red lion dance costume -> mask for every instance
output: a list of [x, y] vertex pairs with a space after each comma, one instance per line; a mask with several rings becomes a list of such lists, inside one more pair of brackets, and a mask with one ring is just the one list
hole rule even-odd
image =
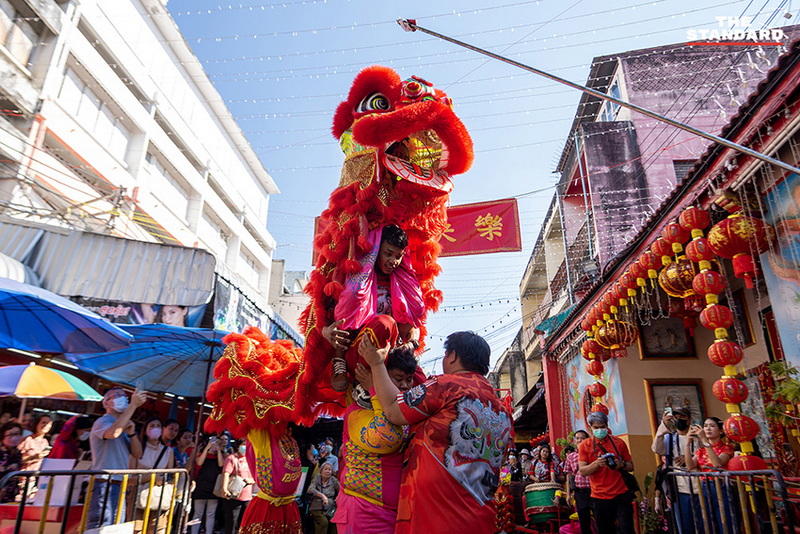
[[[450, 177], [468, 171], [473, 159], [472, 142], [466, 129], [453, 111], [450, 99], [426, 81], [416, 77], [403, 81], [396, 72], [386, 67], [372, 66], [363, 70], [356, 76], [346, 100], [340, 103], [335, 113], [332, 132], [340, 142], [345, 158], [338, 188], [331, 194], [328, 207], [321, 215], [321, 232], [313, 243], [318, 260], [305, 291], [313, 298], [299, 321], [306, 337], [305, 352], [310, 371], [316, 379], [315, 400], [337, 403], [328, 407], [329, 411], [340, 416], [345, 407], [344, 395], [330, 388], [331, 362], [336, 350], [322, 335], [322, 328], [340, 319], [345, 319], [344, 329], [360, 329], [374, 313], [368, 291], [353, 292], [351, 285], [364, 281], [371, 266], [366, 263], [376, 247], [376, 236], [385, 225], [396, 224], [408, 234], [406, 273], [411, 273], [418, 298], [411, 294], [401, 305], [411, 324], [420, 330], [420, 343], [424, 342], [427, 311], [436, 311], [442, 299], [441, 292], [434, 287], [434, 278], [441, 270], [437, 260], [441, 247], [437, 242], [447, 227], [446, 207], [453, 184]], [[348, 373], [352, 375], [352, 361], [348, 361]], [[391, 285], [402, 287], [406, 279]]]
[[287, 426], [289, 421], [309, 425], [315, 420], [306, 397], [308, 389], [306, 367], [302, 352], [289, 341], [272, 341], [258, 329], [248, 326], [242, 334], [231, 333], [222, 340], [228, 345], [214, 370], [215, 381], [208, 389], [207, 398], [214, 405], [211, 415], [205, 424], [205, 431], [218, 433], [227, 429], [236, 439], [247, 438], [249, 443], [247, 459], [259, 488], [258, 494], [248, 506], [242, 519], [239, 532], [243, 534], [302, 534], [299, 511], [294, 497], [302, 474], [299, 449]]

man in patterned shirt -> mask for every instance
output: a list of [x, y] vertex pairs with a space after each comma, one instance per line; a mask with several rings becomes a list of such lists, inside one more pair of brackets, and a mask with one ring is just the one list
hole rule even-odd
[[418, 532], [433, 534], [460, 532], [487, 534], [495, 532], [495, 509], [493, 496], [499, 480], [499, 472], [511, 441], [511, 416], [485, 377], [489, 368], [490, 348], [485, 340], [473, 332], [455, 332], [444, 343], [443, 374], [402, 393], [392, 383], [384, 364], [389, 347], [377, 348], [365, 337], [359, 348], [359, 353], [372, 369], [374, 386], [388, 419], [394, 424], [411, 425], [411, 438], [402, 475], [395, 534]]
[[[579, 462], [577, 449], [568, 455], [563, 465], [563, 470], [567, 475], [567, 501], [570, 502], [574, 499], [575, 508], [578, 515], [582, 534], [592, 534], [591, 521], [591, 497], [590, 482], [589, 478], [580, 474], [579, 469]], [[581, 442], [589, 437], [588, 433], [583, 430], [577, 430], [574, 435], [575, 447], [579, 447]]]

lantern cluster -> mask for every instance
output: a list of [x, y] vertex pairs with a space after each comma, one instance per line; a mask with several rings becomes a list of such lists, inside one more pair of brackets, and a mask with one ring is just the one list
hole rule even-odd
[[694, 238], [687, 250], [687, 256], [691, 254], [691, 260], [697, 262], [699, 269], [692, 282], [693, 291], [704, 298], [705, 306], [699, 316], [701, 324], [706, 328], [714, 331], [715, 341], [708, 349], [708, 357], [712, 363], [724, 369], [724, 375], [713, 384], [712, 390], [715, 397], [726, 404], [726, 411], [730, 414], [723, 426], [728, 438], [741, 444], [742, 453], [746, 455], [753, 452], [752, 441], [759, 432], [759, 425], [752, 419], [741, 414], [740, 403], [746, 399], [749, 393], [746, 385], [737, 378], [736, 365], [742, 360], [743, 354], [741, 347], [736, 343], [728, 340], [728, 329], [733, 323], [733, 314], [729, 307], [719, 304], [718, 295], [726, 288], [726, 279], [711, 267], [715, 252], [708, 242], [702, 235], [702, 231], [710, 222], [707, 213], [695, 207], [690, 207], [681, 214], [681, 220], [694, 221], [692, 232]]
[[607, 414], [608, 410], [607, 406], [603, 403], [603, 398], [607, 392], [605, 387], [601, 382], [604, 371], [604, 362], [608, 361], [612, 356], [611, 351], [603, 346], [595, 339], [589, 337], [583, 343], [581, 349], [581, 355], [587, 362], [585, 369], [587, 373], [593, 377], [595, 381], [587, 389], [588, 393], [595, 399], [591, 411], [601, 411]]
[[753, 278], [759, 273], [754, 257], [766, 251], [775, 237], [774, 229], [767, 223], [760, 219], [743, 215], [740, 210], [715, 225], [708, 233], [708, 245], [716, 255], [732, 260], [735, 277], [744, 279], [747, 288], [753, 289]]

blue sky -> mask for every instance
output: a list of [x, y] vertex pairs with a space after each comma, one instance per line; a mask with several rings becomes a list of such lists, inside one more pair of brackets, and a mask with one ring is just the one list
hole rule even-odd
[[442, 339], [455, 330], [471, 329], [485, 336], [492, 347], [494, 364], [520, 327], [519, 283], [554, 192], [557, 176], [553, 174], [582, 93], [428, 35], [403, 31], [395, 22], [398, 18], [415, 18], [419, 25], [584, 85], [593, 57], [686, 41], [688, 30], [720, 28], [717, 17], [752, 17], [752, 28], [776, 27], [797, 22], [800, 2], [794, 10], [789, 0], [674, 0], [593, 2], [589, 0], [484, 2], [473, 0], [379, 2], [364, 0], [302, 0], [279, 2], [196, 0], [169, 0], [167, 7], [237, 121], [282, 192], [271, 199], [268, 227], [278, 243], [274, 258], [285, 259], [288, 270], [311, 270], [313, 218], [326, 208], [328, 196], [337, 184], [343, 156], [330, 133], [333, 110], [345, 95], [355, 74], [367, 65], [380, 64], [396, 69], [404, 79], [417, 74], [448, 93], [475, 142], [475, 162], [470, 172], [457, 177], [451, 204], [515, 197], [519, 202], [523, 241], [523, 252], [441, 259], [443, 271], [436, 283], [446, 297], [441, 311], [429, 317], [429, 350], [421, 357], [426, 371], [441, 372]]

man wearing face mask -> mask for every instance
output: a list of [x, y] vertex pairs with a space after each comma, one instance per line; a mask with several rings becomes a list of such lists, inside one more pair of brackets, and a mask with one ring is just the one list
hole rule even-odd
[[[693, 534], [695, 530], [690, 511], [692, 505], [692, 493], [697, 494], [697, 487], [692, 491], [688, 477], [674, 477], [674, 483], [677, 488], [677, 496], [666, 475], [669, 471], [685, 469], [685, 461], [684, 454], [687, 448], [692, 446], [688, 436], [692, 415], [689, 407], [666, 408], [651, 448], [651, 450], [664, 459], [663, 466], [659, 468], [656, 478], [656, 492], [661, 493], [668, 498], [667, 507], [677, 506], [679, 527], [680, 534]], [[657, 493], [656, 503], [659, 508], [662, 502]], [[676, 431], [671, 431], [670, 427], [674, 427]]]
[[[593, 438], [582, 440], [578, 452], [580, 474], [589, 478], [594, 516], [599, 534], [634, 534], [633, 509], [631, 504], [635, 496], [628, 488], [621, 471], [633, 471], [634, 467], [630, 453], [625, 442], [609, 433], [608, 426], [608, 416], [602, 412], [593, 412], [587, 418]], [[614, 524], [618, 522], [618, 529]]]
[[[136, 435], [135, 426], [131, 419], [136, 409], [146, 401], [146, 393], [137, 389], [131, 396], [130, 403], [124, 390], [114, 386], [105, 392], [102, 403], [106, 413], [93, 424], [90, 435], [90, 442], [92, 453], [92, 470], [127, 469], [131, 455], [135, 458], [141, 458], [143, 452], [141, 443]], [[122, 518], [125, 519], [124, 501], [120, 502], [121, 476], [113, 476], [106, 479], [96, 477], [87, 520], [87, 528], [94, 528], [114, 524], [118, 505], [122, 506]], [[103, 503], [106, 493], [109, 484], [107, 501]]]

